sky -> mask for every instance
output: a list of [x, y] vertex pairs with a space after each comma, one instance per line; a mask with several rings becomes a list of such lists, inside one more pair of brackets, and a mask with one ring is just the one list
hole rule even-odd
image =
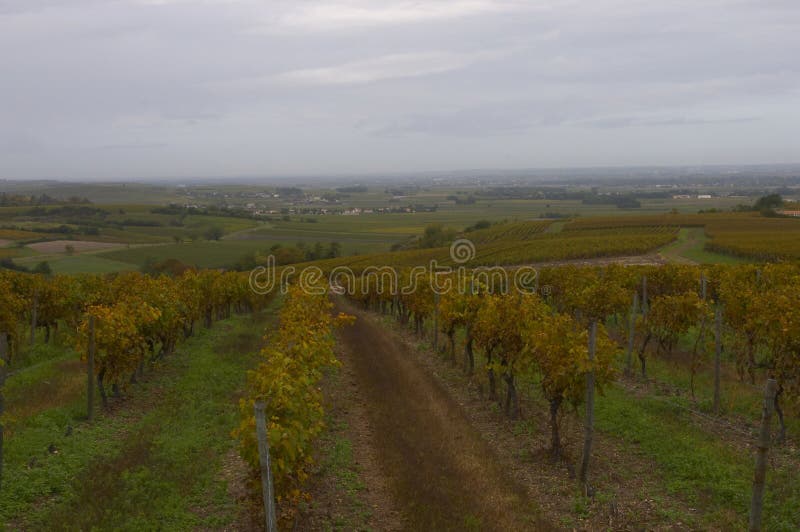
[[319, 176], [494, 168], [800, 163], [800, 3], [796, 0], [333, 0], [0, 0], [0, 179], [115, 179], [245, 176]]

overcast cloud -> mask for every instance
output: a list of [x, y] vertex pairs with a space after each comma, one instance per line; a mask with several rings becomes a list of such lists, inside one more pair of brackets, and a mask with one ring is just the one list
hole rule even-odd
[[104, 179], [260, 175], [268, 176], [524, 167], [779, 163], [800, 162], [800, 2], [793, 0], [490, 0], [337, 0], [0, 0], [0, 178]]

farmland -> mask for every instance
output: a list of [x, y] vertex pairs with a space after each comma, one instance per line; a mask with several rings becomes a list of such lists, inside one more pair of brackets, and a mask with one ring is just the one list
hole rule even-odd
[[[281, 528], [308, 519], [322, 527], [320, 516], [304, 504], [306, 489], [314, 505], [342, 496], [326, 475], [347, 475], [352, 481], [346, 505], [335, 510], [354, 526], [394, 522], [408, 528], [447, 528], [453, 522], [501, 523], [512, 528], [619, 526], [661, 527], [679, 523], [691, 528], [738, 528], [746, 520], [752, 471], [751, 448], [760, 413], [761, 382], [772, 375], [783, 389], [768, 475], [765, 522], [770, 530], [791, 530], [797, 526], [796, 434], [800, 431], [793, 335], [785, 335], [782, 327], [795, 328], [796, 265], [718, 266], [666, 265], [594, 268], [555, 266], [540, 269], [539, 280], [546, 295], [493, 293], [480, 280], [473, 294], [446, 293], [438, 300], [426, 281], [403, 297], [382, 293], [372, 284], [334, 301], [340, 314], [332, 314], [330, 297], [293, 288], [283, 299], [255, 295], [246, 290], [246, 275], [205, 271], [172, 278], [127, 274], [100, 283], [101, 278], [4, 274], [4, 329], [13, 331], [7, 384], [6, 481], [25, 489], [0, 492], [4, 521], [18, 527], [46, 527], [55, 522], [116, 528], [132, 521], [130, 502], [157, 488], [164, 497], [134, 515], [139, 527], [167, 521], [176, 527], [237, 526], [258, 518], [257, 491], [233, 500], [228, 490], [237, 480], [211, 473], [233, 467], [243, 479], [259, 468], [253, 432], [253, 402], [266, 394], [272, 401], [271, 430]], [[581, 456], [586, 336], [593, 322], [599, 331], [594, 374], [602, 394], [595, 398], [593, 451], [588, 476], [592, 492], [574, 480]], [[101, 404], [95, 404], [97, 418], [86, 419], [86, 353], [90, 323], [96, 324]], [[367, 400], [358, 404], [371, 428], [367, 440], [346, 428], [356, 420], [329, 402], [354, 386]], [[392, 505], [365, 515], [356, 509], [381, 489]], [[645, 276], [648, 298], [629, 327], [630, 294], [644, 297]], [[419, 451], [437, 459], [412, 470], [400, 466]], [[722, 327], [713, 334], [706, 329], [715, 308], [725, 308]], [[727, 347], [715, 370], [713, 335]], [[38, 309], [32, 344], [28, 337], [32, 305]], [[334, 468], [317, 470], [311, 464], [344, 459]], [[403, 424], [389, 422], [391, 411], [404, 411]], [[530, 243], [549, 233], [522, 231]], [[200, 515], [192, 509], [200, 500], [212, 510]], [[263, 347], [258, 337], [265, 326], [271, 340]], [[415, 404], [412, 397], [432, 397], [432, 404]], [[437, 478], [420, 491], [421, 475]], [[200, 454], [212, 471], [196, 469]], [[55, 493], [47, 504], [38, 503], [43, 493]], [[352, 451], [335, 459], [343, 444]], [[636, 352], [624, 352], [631, 337]], [[442, 449], [446, 434], [458, 434]], [[401, 427], [420, 428], [408, 435]]]
[[[793, 530], [800, 525], [800, 492], [796, 490], [798, 415], [795, 345], [796, 309], [798, 220], [732, 206], [734, 198], [713, 198], [711, 212], [696, 212], [701, 200], [642, 200], [639, 208], [624, 209], [573, 199], [519, 199], [495, 190], [491, 199], [452, 188], [414, 191], [404, 212], [385, 191], [348, 192], [337, 200], [350, 214], [316, 212], [317, 207], [269, 196], [277, 213], [258, 215], [244, 208], [149, 203], [146, 190], [177, 198], [188, 191], [138, 188], [135, 203], [90, 203], [0, 208], [3, 265], [30, 272], [0, 271], [0, 332], [7, 331], [3, 474], [0, 519], [8, 528], [47, 528], [58, 522], [69, 528], [252, 528], [262, 521], [253, 405], [266, 397], [272, 406], [268, 427], [280, 529], [438, 529], [647, 528], [740, 529], [747, 521], [752, 488], [753, 454], [766, 379], [773, 376], [782, 391], [776, 400], [763, 515], [766, 530]], [[418, 266], [460, 267], [475, 274], [470, 293], [435, 295], [426, 277], [413, 293], [386, 296], [370, 284], [344, 295], [312, 294], [295, 285], [286, 295], [256, 295], [247, 286], [248, 271], [272, 254], [283, 268], [360, 271], [391, 265], [404, 280]], [[507, 295], [479, 274], [486, 265], [513, 276], [535, 265], [534, 293]], [[586, 368], [593, 367], [592, 423], [587, 423]], [[203, 185], [191, 197], [219, 197], [220, 189]], [[232, 187], [221, 193], [232, 199], [257, 189]], [[597, 334], [593, 363], [587, 363], [589, 334]], [[86, 387], [87, 373], [94, 376], [93, 407]], [[88, 356], [92, 326], [96, 352], [90, 367]], [[162, 494], [157, 504], [145, 503], [154, 490]], [[305, 196], [317, 197], [326, 191], [308, 189]], [[720, 329], [710, 327], [721, 308]], [[459, 241], [464, 255], [450, 248]]]
[[[62, 184], [55, 188], [83, 200], [79, 203], [0, 207], [0, 240], [5, 242], [1, 256], [29, 269], [46, 261], [54, 273], [107, 272], [145, 268], [171, 259], [198, 268], [231, 268], [253, 263], [253, 257], [266, 255], [275, 246], [300, 249], [307, 257], [319, 258], [307, 250], [336, 243], [336, 255], [380, 258], [392, 248], [409, 249], [428, 226], [438, 226], [473, 239], [485, 264], [537, 262], [601, 256], [648, 254], [672, 243], [670, 238], [654, 236], [657, 228], [673, 228], [680, 239], [681, 230], [703, 228], [692, 242], [701, 242], [700, 249], [691, 248], [692, 262], [778, 259], [795, 257], [796, 220], [766, 218], [755, 212], [732, 212], [738, 206], [754, 201], [752, 196], [731, 194], [727, 189], [705, 188], [707, 199], [666, 193], [653, 188], [644, 188], [635, 203], [614, 206], [615, 198], [635, 198], [636, 189], [620, 187], [462, 187], [444, 184], [326, 188], [320, 186], [263, 188], [253, 185], [196, 185], [192, 186], [107, 184], [95, 185]], [[536, 251], [511, 251], [516, 244], [536, 236]], [[478, 223], [491, 228], [467, 234]], [[604, 238], [620, 230], [617, 242]], [[30, 194], [40, 190], [29, 184]], [[19, 187], [8, 190], [22, 193]]]

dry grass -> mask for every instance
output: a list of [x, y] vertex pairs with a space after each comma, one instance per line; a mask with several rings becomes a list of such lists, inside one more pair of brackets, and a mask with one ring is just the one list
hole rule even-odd
[[0, 238], [13, 241], [40, 238], [47, 235], [42, 233], [13, 229], [0, 229]]
[[86, 385], [86, 373], [85, 364], [78, 360], [66, 360], [57, 364], [55, 374], [47, 379], [35, 383], [26, 387], [8, 403], [8, 416], [16, 422], [29, 418], [46, 410], [55, 408], [74, 402], [84, 393]]

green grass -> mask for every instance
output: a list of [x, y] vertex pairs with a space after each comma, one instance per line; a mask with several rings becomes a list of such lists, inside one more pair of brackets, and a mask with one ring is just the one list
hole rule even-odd
[[269, 245], [259, 241], [226, 241], [203, 241], [180, 244], [169, 244], [154, 246], [133, 247], [128, 249], [110, 251], [99, 254], [101, 258], [133, 264], [140, 266], [144, 264], [149, 260], [161, 261], [172, 258], [177, 259], [189, 265], [205, 268], [215, 268], [230, 265], [246, 254], [256, 251], [268, 249]]
[[[766, 370], [760, 369], [756, 371], [756, 385], [750, 384], [749, 380], [740, 381], [735, 369], [735, 361], [730, 357], [734, 354], [729, 349], [724, 351], [721, 360], [721, 412], [726, 415], [731, 415], [756, 425], [762, 413], [763, 384], [766, 380]], [[693, 349], [699, 330], [695, 327], [681, 337], [676, 348], [676, 354], [670, 358], [649, 353], [647, 357], [647, 377], [659, 383], [664, 383], [680, 391], [682, 397], [674, 399], [688, 405], [691, 394], [691, 373], [688, 356]], [[691, 403], [692, 408], [709, 414], [713, 412], [714, 368], [713, 370], [713, 346], [709, 343], [707, 352], [700, 351], [697, 358], [698, 364], [694, 380], [695, 396]], [[793, 404], [785, 405], [787, 430], [790, 435], [800, 434], [800, 412]], [[634, 352], [633, 359], [633, 370], [638, 379], [641, 370], [640, 361]], [[732, 340], [725, 335], [723, 345], [731, 346]], [[708, 333], [707, 341], [713, 342], [713, 330]], [[627, 333], [620, 328], [617, 334], [624, 338]], [[622, 373], [624, 366], [621, 359], [617, 368]], [[677, 356], [678, 350], [686, 354]], [[637, 347], [642, 340], [637, 337]]]
[[[723, 529], [740, 529], [745, 526], [751, 493], [754, 458], [751, 453], [738, 450], [694, 424], [689, 414], [674, 403], [649, 396], [633, 398], [618, 387], [609, 387], [604, 397], [597, 398], [595, 415], [596, 428], [621, 438], [638, 453], [655, 462], [668, 490], [676, 494], [694, 506], [705, 509], [702, 519], [705, 525]], [[786, 469], [769, 472], [764, 517], [767, 530], [796, 530], [800, 523], [800, 516], [793, 510], [800, 507], [800, 488], [789, 480], [793, 473]]]
[[60, 274], [93, 273], [100, 274], [134, 270], [138, 270], [138, 265], [109, 259], [92, 254], [79, 254], [81, 255], [68, 256], [64, 255], [60, 256], [35, 257], [25, 261], [16, 261], [19, 263], [31, 267], [42, 261], [47, 261], [50, 266], [53, 273]]
[[[749, 490], [750, 470], [738, 456], [711, 436], [694, 427], [681, 411], [670, 404], [646, 397], [633, 400], [620, 388], [610, 387], [596, 405], [596, 428], [617, 435], [660, 466], [660, 471], [665, 479], [667, 488], [695, 505], [705, 502], [719, 512], [733, 508], [746, 508]], [[734, 526], [736, 521], [731, 522], [728, 515], [725, 519], [727, 526]], [[718, 515], [711, 521], [721, 524]]]
[[[264, 316], [255, 321], [248, 315], [217, 323], [211, 330], [201, 330], [142, 383], [129, 389], [131, 395], [114, 414], [103, 415], [91, 425], [85, 422], [85, 393], [71, 403], [50, 409], [19, 422], [7, 443], [4, 486], [14, 486], [0, 492], [0, 522], [9, 527], [126, 530], [185, 529], [190, 528], [219, 529], [231, 523], [236, 508], [226, 493], [226, 483], [220, 473], [222, 459], [234, 446], [229, 432], [239, 423], [235, 394], [244, 386], [245, 370], [254, 363], [264, 324]], [[66, 435], [68, 426], [75, 427], [71, 435]], [[47, 451], [52, 444], [58, 452]]]
[[[639, 452], [659, 465], [659, 471], [666, 481], [667, 488], [691, 503], [707, 510], [703, 518], [706, 525], [728, 529], [739, 529], [746, 525], [754, 466], [754, 454], [728, 442], [743, 439], [754, 445], [756, 439], [755, 430], [760, 420], [763, 392], [760, 387], [737, 381], [731, 361], [723, 358], [723, 376], [721, 384], [722, 413], [733, 417], [732, 423], [739, 426], [734, 432], [724, 423], [711, 433], [697, 423], [689, 409], [711, 414], [713, 402], [713, 368], [710, 354], [703, 355], [701, 365], [695, 377], [695, 400], [690, 399], [690, 371], [686, 361], [668, 360], [651, 354], [647, 358], [648, 378], [680, 390], [680, 395], [658, 395], [657, 386], [652, 385], [646, 396], [635, 398], [618, 386], [608, 387], [605, 396], [596, 399], [596, 427], [621, 438]], [[773, 459], [769, 469], [765, 502], [764, 521], [766, 530], [796, 530], [800, 524], [800, 488], [797, 483], [797, 473], [790, 464], [777, 467]], [[680, 340], [678, 348], [687, 352], [693, 348], [697, 330], [692, 330]], [[800, 422], [790, 410], [786, 418], [789, 435], [800, 432]], [[634, 353], [634, 371], [637, 376], [640, 369], [639, 362]], [[777, 434], [777, 419], [773, 417], [773, 434]]]
[[660, 254], [669, 259], [678, 262], [691, 262], [701, 264], [740, 264], [748, 262], [747, 260], [730, 255], [705, 250], [705, 247], [709, 240], [705, 233], [703, 228], [680, 228], [676, 241], [665, 246], [659, 250]]
[[329, 417], [327, 429], [320, 441], [320, 445], [325, 449], [321, 466], [322, 470], [334, 480], [336, 487], [337, 493], [346, 498], [341, 513], [333, 516], [334, 530], [344, 530], [363, 529], [364, 524], [369, 518], [371, 514], [370, 508], [362, 499], [361, 494], [366, 487], [359, 476], [359, 467], [353, 451], [352, 442], [343, 434], [347, 427], [343, 422], [338, 422]]
[[15, 261], [25, 257], [35, 256], [36, 252], [29, 248], [25, 247], [10, 246], [8, 247], [0, 248], [0, 259], [10, 258], [14, 258]]
[[[14, 402], [23, 395], [26, 390], [32, 386], [55, 376], [58, 370], [57, 366], [58, 362], [77, 359], [78, 355], [69, 348], [41, 345], [25, 354], [25, 358], [15, 361], [15, 366], [10, 369], [14, 374], [6, 383], [4, 393], [9, 404]], [[24, 369], [17, 369], [18, 365]]]
[[360, 480], [354, 468], [355, 461], [353, 455], [352, 444], [348, 439], [341, 437], [334, 437], [332, 444], [331, 453], [326, 464], [340, 483], [345, 492], [352, 496], [364, 489], [364, 485]]

